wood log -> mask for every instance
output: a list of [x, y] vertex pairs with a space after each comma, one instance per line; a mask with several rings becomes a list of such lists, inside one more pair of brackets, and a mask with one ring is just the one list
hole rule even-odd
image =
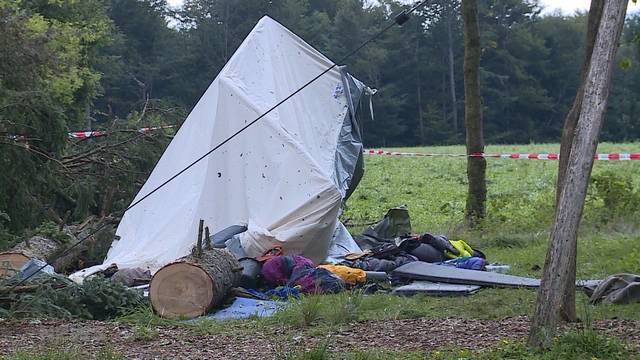
[[21, 242], [15, 245], [11, 250], [11, 252], [20, 252], [26, 255], [30, 258], [36, 258], [45, 261], [59, 249], [61, 245], [58, 241], [46, 237], [40, 236], [34, 236], [26, 240]]
[[45, 261], [60, 248], [60, 244], [55, 240], [40, 236], [34, 236], [26, 240], [21, 242], [14, 246], [11, 250], [0, 253], [0, 278], [7, 278], [12, 276], [31, 258], [39, 259]]
[[[116, 228], [112, 225], [118, 221], [113, 218], [108, 218], [96, 220], [95, 218], [91, 218], [79, 225], [64, 226], [64, 231], [70, 238], [64, 242], [60, 242], [50, 238], [41, 236], [35, 236], [20, 242], [8, 251], [0, 254], [0, 264], [2, 264], [2, 259], [15, 258], [23, 259], [23, 257], [11, 254], [19, 253], [28, 259], [16, 264], [17, 268], [12, 268], [14, 273], [30, 258], [36, 258], [47, 262], [54, 267], [54, 270], [59, 273], [67, 273], [78, 269], [84, 267], [84, 260], [89, 252], [101, 246], [107, 246], [111, 243]], [[91, 236], [80, 244], [69, 251], [65, 252], [65, 250], [89, 234], [93, 228], [101, 226], [103, 221], [109, 223], [104, 228], [97, 233]], [[3, 275], [2, 270], [0, 270], [0, 279]], [[92, 226], [88, 226], [91, 222]]]
[[239, 284], [242, 268], [234, 256], [225, 249], [215, 249], [203, 250], [200, 256], [191, 255], [166, 265], [156, 272], [151, 281], [149, 291], [149, 299], [154, 311], [162, 317], [171, 318], [193, 318], [206, 314], [213, 308], [219, 306], [231, 288]]
[[31, 258], [24, 253], [19, 251], [10, 251], [6, 252], [0, 253], [0, 279], [8, 278], [16, 274], [21, 267]]

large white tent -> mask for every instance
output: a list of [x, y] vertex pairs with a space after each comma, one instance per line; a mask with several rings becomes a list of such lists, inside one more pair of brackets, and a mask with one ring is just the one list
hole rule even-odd
[[[337, 66], [203, 160], [125, 213], [117, 230], [118, 240], [114, 242], [103, 264], [77, 273], [74, 277], [81, 278], [116, 263], [119, 268], [142, 267], [152, 271], [190, 252], [196, 241], [198, 224], [201, 218], [215, 232], [232, 225], [245, 224], [249, 229], [238, 237], [247, 256], [253, 257], [278, 244], [289, 254], [302, 254], [317, 262], [325, 258], [359, 250], [337, 218], [343, 201], [358, 183], [358, 167], [362, 161], [362, 146], [354, 112], [365, 86]], [[256, 25], [206, 91], [180, 128], [133, 202], [137, 201], [196, 159], [204, 154], [332, 65], [331, 61], [276, 21], [264, 16]]]

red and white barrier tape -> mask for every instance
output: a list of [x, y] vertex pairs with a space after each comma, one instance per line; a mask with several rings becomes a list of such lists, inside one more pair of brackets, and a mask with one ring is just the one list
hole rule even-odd
[[[475, 153], [470, 155], [462, 154], [443, 154], [429, 153], [407, 152], [388, 151], [380, 149], [363, 149], [363, 154], [368, 155], [391, 156], [425, 157], [477, 157], [492, 158], [515, 159], [542, 160], [558, 160], [560, 154], [554, 153], [502, 153], [498, 154], [482, 153]], [[594, 160], [609, 161], [617, 161], [640, 160], [640, 153], [601, 153], [594, 156]]]
[[[76, 131], [68, 133], [68, 139], [84, 139], [104, 136], [109, 135], [112, 131], [102, 130], [96, 130], [92, 131]], [[150, 127], [146, 127], [135, 130], [136, 131], [143, 134], [146, 134], [156, 130], [166, 129], [173, 128], [177, 125], [162, 125], [164, 126]], [[26, 141], [30, 139], [28, 136], [22, 135], [7, 134], [6, 137], [7, 139], [15, 141]]]
[[[100, 130], [93, 131], [81, 131], [69, 132], [68, 137], [72, 139], [83, 139], [108, 135], [109, 133], [108, 131]], [[175, 127], [175, 125], [163, 125], [165, 126], [151, 127], [147, 127], [136, 130], [140, 133], [146, 134], [156, 130], [171, 128]]]

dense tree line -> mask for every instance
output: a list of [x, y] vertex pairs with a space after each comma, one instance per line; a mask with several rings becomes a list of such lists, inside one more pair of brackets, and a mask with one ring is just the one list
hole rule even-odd
[[[275, 18], [332, 59], [338, 59], [378, 31], [405, 5], [395, 0], [186, 0], [181, 8], [170, 8], [164, 0], [0, 0], [0, 170], [0, 239], [46, 220], [78, 220], [90, 214], [103, 215], [125, 208], [171, 137], [170, 131], [144, 135], [129, 130], [138, 127], [180, 123], [256, 22], [265, 14]], [[577, 90], [584, 44], [586, 14], [541, 16], [537, 1], [513, 0], [481, 0], [478, 7], [481, 38], [481, 82], [485, 136], [488, 143], [558, 142], [563, 121]], [[351, 58], [347, 63], [350, 73], [380, 91], [374, 96], [375, 119], [363, 116], [364, 139], [368, 146], [399, 146], [460, 143], [464, 140], [462, 65], [462, 20], [459, 0], [435, 0], [401, 27], [395, 27]], [[640, 137], [640, 57], [635, 43], [640, 32], [640, 16], [628, 18], [618, 56], [602, 140], [624, 141]], [[92, 140], [68, 141], [67, 130], [108, 129], [113, 135]]]

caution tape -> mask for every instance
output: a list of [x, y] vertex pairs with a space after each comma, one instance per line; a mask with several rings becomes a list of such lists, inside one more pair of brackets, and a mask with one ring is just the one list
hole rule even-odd
[[[109, 134], [109, 131], [101, 130], [97, 130], [93, 131], [77, 131], [68, 133], [68, 137], [71, 139], [84, 139], [104, 136]], [[146, 134], [156, 130], [171, 128], [175, 127], [175, 125], [163, 125], [165, 126], [151, 127], [147, 127], [138, 129], [137, 132], [144, 134]]]
[[[115, 131], [99, 130], [95, 130], [91, 131], [74, 131], [67, 134], [69, 139], [83, 139], [99, 137], [105, 136], [110, 134]], [[135, 130], [139, 133], [143, 134], [147, 134], [154, 131], [164, 129], [173, 128], [177, 125], [162, 125], [164, 126], [150, 127], [146, 127]], [[9, 134], [5, 136], [7, 139], [15, 141], [27, 141], [32, 139], [24, 135], [19, 135]], [[127, 131], [133, 131], [132, 129]]]
[[[491, 158], [514, 159], [541, 160], [559, 160], [559, 154], [553, 153], [474, 153], [469, 155], [463, 154], [424, 153], [414, 152], [406, 152], [390, 151], [379, 149], [365, 149], [362, 153], [366, 155], [387, 156], [410, 157], [476, 157]], [[640, 160], [640, 153], [599, 153], [594, 156], [594, 160], [607, 161], [621, 161]]]

